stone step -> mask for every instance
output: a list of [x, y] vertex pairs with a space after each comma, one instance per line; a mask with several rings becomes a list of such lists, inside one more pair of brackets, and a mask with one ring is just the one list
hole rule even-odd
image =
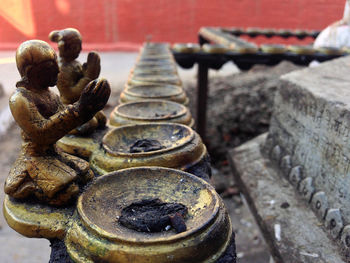
[[283, 263], [308, 262], [322, 263], [337, 262], [337, 263], [346, 262], [341, 255], [339, 247], [334, 243], [324, 227], [323, 222], [319, 221], [307, 204], [300, 196], [289, 182], [279, 173], [271, 162], [261, 154], [260, 149], [265, 141], [267, 134], [264, 134], [230, 151], [228, 155], [235, 179], [244, 195], [256, 221], [269, 247], [271, 254], [276, 262]]

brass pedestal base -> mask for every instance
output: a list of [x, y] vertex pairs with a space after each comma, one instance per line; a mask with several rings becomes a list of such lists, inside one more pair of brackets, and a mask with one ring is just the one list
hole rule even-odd
[[[67, 251], [67, 250], [66, 246], [62, 240], [56, 239], [52, 239], [54, 240], [50, 240], [50, 243], [51, 251], [49, 263], [74, 263], [74, 262], [70, 257]], [[225, 252], [223, 254], [215, 263], [236, 263], [236, 250], [234, 233], [232, 233], [232, 237], [229, 245]]]
[[83, 136], [67, 135], [62, 138], [56, 143], [57, 147], [65, 152], [88, 160], [94, 151], [98, 149], [103, 137], [111, 128], [107, 126], [103, 129], [99, 129], [89, 136]]

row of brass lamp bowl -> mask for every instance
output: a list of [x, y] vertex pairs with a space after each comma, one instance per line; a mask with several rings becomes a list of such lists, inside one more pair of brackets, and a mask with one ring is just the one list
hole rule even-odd
[[[57, 145], [65, 151], [90, 159], [90, 165], [99, 176], [79, 197], [76, 207], [54, 208], [44, 205], [34, 205], [14, 201], [6, 197], [4, 204], [4, 214], [9, 225], [18, 232], [29, 237], [43, 237], [49, 239], [57, 238], [64, 241], [68, 254], [74, 262], [130, 262], [141, 263], [145, 262], [159, 263], [172, 262], [176, 263], [189, 262], [235, 262], [234, 237], [230, 219], [222, 200], [209, 183], [210, 165], [206, 148], [200, 137], [192, 128], [193, 120], [189, 111], [183, 104], [170, 100], [161, 100], [145, 96], [162, 90], [169, 91], [168, 98], [173, 98], [174, 91], [182, 89], [181, 84], [168, 83], [158, 77], [172, 73], [172, 79], [178, 78], [174, 61], [167, 45], [155, 43], [146, 43], [141, 50], [139, 58], [133, 72], [144, 71], [148, 77], [139, 83], [129, 82], [124, 92], [140, 86], [145, 98], [118, 105], [111, 113], [107, 133], [71, 141], [69, 136], [64, 136]], [[185, 218], [186, 230], [178, 234], [174, 229], [160, 232], [139, 232], [123, 226], [118, 220], [121, 214], [122, 209], [136, 202], [149, 199], [158, 199], [168, 203], [176, 202], [185, 205], [188, 210]], [[130, 147], [136, 140], [145, 139], [159, 141], [161, 148], [148, 152], [131, 152]], [[227, 254], [231, 254], [230, 261], [221, 261]], [[164, 64], [166, 73], [161, 71]], [[130, 79], [135, 78], [132, 73]]]
[[[142, 47], [138, 60], [120, 97], [120, 104], [111, 112], [108, 125], [116, 127], [106, 133], [99, 148], [93, 152], [90, 158], [91, 167], [98, 173], [103, 175], [79, 198], [78, 209], [79, 215], [84, 224], [74, 223], [67, 235], [67, 245], [71, 248], [70, 253], [73, 258], [86, 260], [85, 255], [80, 252], [80, 247], [95, 242], [94, 238], [97, 232], [100, 239], [93, 251], [89, 251], [89, 255], [105, 260], [112, 258], [118, 262], [217, 262], [228, 250], [233, 239], [230, 219], [220, 197], [207, 182], [210, 172], [210, 165], [206, 148], [198, 134], [192, 129], [194, 122], [187, 106], [189, 100], [183, 90], [169, 46], [160, 44], [147, 43]], [[187, 230], [181, 234], [167, 231], [158, 233], [140, 233], [115, 224], [113, 220], [119, 214], [109, 208], [111, 203], [120, 208], [139, 200], [159, 197], [164, 202], [177, 202], [187, 205], [189, 213], [186, 222]], [[130, 147], [137, 139], [158, 140], [162, 148], [146, 152], [130, 152]], [[101, 254], [106, 243], [113, 242], [108, 252]], [[101, 193], [111, 193], [106, 197]], [[99, 214], [105, 215], [102, 219]], [[90, 200], [94, 200], [91, 206]]]
[[[108, 132], [102, 139], [102, 146], [93, 151], [90, 160], [92, 168], [100, 174], [105, 174], [117, 170], [131, 167], [148, 166], [159, 166], [188, 171], [208, 181], [210, 173], [210, 167], [207, 150], [200, 137], [192, 128], [195, 124], [188, 108], [183, 105], [188, 105], [188, 99], [182, 87], [180, 79], [177, 73], [175, 62], [169, 46], [155, 45], [149, 43], [144, 45], [140, 52], [137, 62], [120, 97], [120, 103], [112, 112], [109, 119], [109, 125], [117, 127]], [[163, 72], [160, 66], [155, 72], [146, 71], [147, 79], [138, 84], [132, 82], [136, 72], [142, 72], [146, 67], [142, 66], [142, 70], [139, 71], [139, 64], [145, 61], [152, 61], [157, 65], [168, 65]], [[130, 145], [139, 139], [146, 139], [159, 142], [162, 147], [156, 150], [140, 152], [130, 152]], [[168, 82], [159, 76], [171, 76]], [[176, 86], [171, 80], [178, 80]], [[169, 68], [175, 69], [170, 73]]]

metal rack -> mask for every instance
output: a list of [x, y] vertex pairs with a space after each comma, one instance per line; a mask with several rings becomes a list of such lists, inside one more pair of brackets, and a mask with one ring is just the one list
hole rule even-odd
[[[200, 29], [198, 36], [198, 40], [201, 47], [191, 52], [183, 51], [173, 50], [174, 57], [179, 66], [187, 69], [192, 68], [194, 64], [198, 64], [197, 84], [197, 98], [196, 115], [197, 131], [205, 141], [206, 113], [208, 93], [208, 73], [209, 69], [219, 70], [225, 63], [231, 61], [236, 64], [239, 69], [244, 70], [248, 70], [256, 64], [260, 64], [272, 66], [277, 64], [284, 60], [292, 62], [298, 65], [308, 65], [311, 61], [316, 60], [322, 62], [349, 54], [343, 50], [330, 48], [320, 49], [314, 49], [309, 46], [287, 46], [283, 52], [273, 52], [273, 44], [271, 53], [264, 51], [255, 44], [237, 37], [245, 34], [251, 37], [264, 36], [269, 38], [274, 36], [286, 38], [295, 37], [301, 39], [308, 37], [316, 38], [320, 31], [291, 30], [251, 29], [246, 30], [230, 28], [219, 28], [205, 27]], [[203, 49], [204, 45], [208, 45], [213, 47], [213, 51]], [[221, 52], [215, 51], [215, 45], [222, 46]]]

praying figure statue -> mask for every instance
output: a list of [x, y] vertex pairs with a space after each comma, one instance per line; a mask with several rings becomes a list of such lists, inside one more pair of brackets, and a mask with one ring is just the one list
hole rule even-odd
[[81, 186], [93, 179], [93, 174], [86, 161], [59, 151], [54, 143], [72, 130], [93, 118], [106, 104], [110, 94], [110, 88], [108, 82], [103, 79], [88, 82], [75, 103], [67, 105], [63, 105], [58, 96], [48, 88], [56, 85], [59, 70], [56, 53], [46, 42], [38, 40], [29, 40], [20, 45], [16, 53], [16, 62], [21, 78], [16, 85], [17, 89], [10, 98], [10, 109], [15, 120], [21, 129], [22, 139], [22, 146], [21, 151], [10, 171], [4, 187], [5, 193], [14, 198], [28, 200], [33, 197], [47, 204], [60, 206], [68, 203], [78, 195]]
[[[58, 43], [60, 72], [58, 78], [57, 87], [60, 93], [61, 102], [66, 105], [75, 103], [79, 98], [85, 86], [91, 81], [99, 77], [101, 68], [100, 65], [100, 56], [95, 52], [90, 52], [88, 55], [87, 62], [82, 65], [77, 59], [82, 49], [82, 38], [78, 30], [70, 28], [58, 31], [52, 31], [49, 35], [50, 40]], [[99, 111], [90, 121], [78, 127], [70, 132], [70, 134], [81, 135], [89, 134], [97, 128], [101, 128], [105, 127], [107, 119], [103, 111]]]

